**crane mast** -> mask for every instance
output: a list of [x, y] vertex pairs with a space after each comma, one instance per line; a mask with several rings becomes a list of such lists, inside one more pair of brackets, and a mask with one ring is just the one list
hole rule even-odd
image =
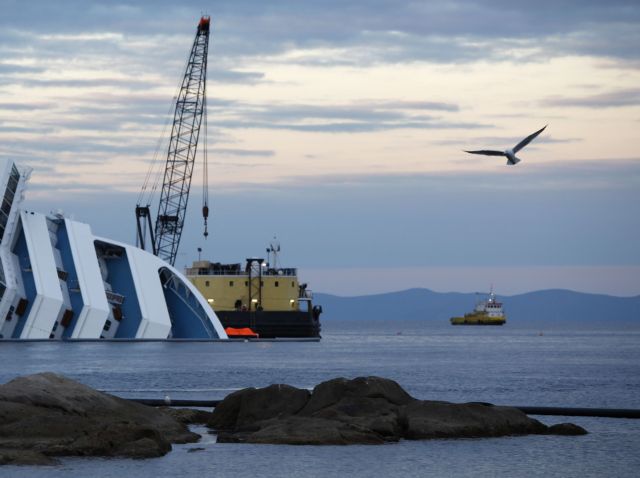
[[[152, 252], [174, 266], [184, 224], [192, 176], [202, 120], [204, 115], [206, 128], [206, 77], [210, 22], [210, 17], [204, 15], [200, 20], [178, 96], [177, 96], [157, 216], [154, 228], [151, 223], [151, 214], [149, 205], [136, 205], [137, 233], [137, 244], [144, 249], [147, 230], [150, 236]], [[205, 222], [205, 238], [208, 207], [205, 201], [203, 208], [203, 214]]]

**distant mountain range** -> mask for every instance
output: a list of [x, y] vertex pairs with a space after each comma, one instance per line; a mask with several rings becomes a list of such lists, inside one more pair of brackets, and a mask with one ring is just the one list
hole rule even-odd
[[[583, 324], [591, 327], [616, 328], [640, 328], [640, 296], [627, 298], [554, 289], [533, 292], [511, 296], [498, 296], [498, 300], [503, 302], [508, 326], [525, 327], [579, 325]], [[356, 320], [389, 321], [422, 320], [442, 324], [448, 324], [449, 317], [461, 315], [472, 310], [479, 297], [473, 293], [440, 293], [425, 289], [411, 289], [403, 291], [365, 296], [345, 297], [319, 293], [315, 294], [314, 302], [323, 306], [323, 320]]]

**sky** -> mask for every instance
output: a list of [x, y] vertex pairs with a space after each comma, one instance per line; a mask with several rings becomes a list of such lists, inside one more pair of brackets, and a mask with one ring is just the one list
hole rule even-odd
[[[24, 207], [43, 212], [58, 211], [90, 224], [95, 234], [127, 242], [135, 242], [134, 209], [150, 164], [161, 170], [166, 154], [166, 125], [201, 14], [212, 16], [208, 66], [209, 238], [202, 238], [202, 159], [195, 167], [187, 221], [176, 266], [182, 267], [201, 256], [213, 261], [236, 262], [263, 254], [275, 235], [281, 244], [281, 264], [297, 268], [313, 290], [349, 296], [423, 287], [439, 291], [483, 291], [492, 286], [503, 295], [555, 287], [624, 296], [640, 294], [640, 155], [637, 151], [640, 109], [640, 6], [637, 1], [542, 0], [408, 1], [397, 0], [325, 1], [38, 1], [0, 0], [0, 156], [33, 168]], [[502, 158], [466, 155], [468, 149], [506, 149], [548, 123], [547, 129], [518, 155], [523, 161], [512, 168]], [[156, 212], [158, 195], [149, 201]]]

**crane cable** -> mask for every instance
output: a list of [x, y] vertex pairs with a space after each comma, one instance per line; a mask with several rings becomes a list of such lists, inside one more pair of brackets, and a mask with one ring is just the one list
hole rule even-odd
[[204, 125], [203, 158], [203, 188], [202, 192], [203, 202], [202, 211], [204, 222], [204, 230], [203, 235], [206, 240], [208, 236], [208, 217], [209, 213], [208, 200], [208, 148], [207, 139], [208, 133], [207, 110], [206, 82], [204, 88], [203, 103]]
[[[154, 153], [148, 169], [140, 192], [138, 198], [138, 205], [145, 203], [148, 206], [153, 202], [154, 196], [164, 176], [162, 168], [164, 161], [158, 161], [160, 151], [166, 150], [166, 143], [172, 138], [167, 138], [166, 134], [167, 128], [174, 115], [172, 114], [175, 110], [177, 101], [181, 87], [185, 69], [189, 62], [188, 58], [183, 68], [179, 75], [178, 81], [173, 83], [178, 85], [170, 102], [168, 110], [166, 114], [161, 134], [158, 139]], [[149, 184], [153, 177], [153, 182], [149, 191]]]
[[[138, 197], [138, 204], [146, 203], [148, 206], [152, 201], [153, 197], [161, 170], [157, 168], [163, 164], [158, 159], [161, 149], [164, 149], [165, 140], [166, 140], [165, 134], [171, 117], [171, 112], [174, 108], [174, 102], [176, 98], [174, 97], [169, 107], [169, 111], [167, 112], [161, 134], [158, 138], [155, 150], [144, 180], [141, 190]], [[147, 190], [153, 177], [154, 184], [149, 192]]]

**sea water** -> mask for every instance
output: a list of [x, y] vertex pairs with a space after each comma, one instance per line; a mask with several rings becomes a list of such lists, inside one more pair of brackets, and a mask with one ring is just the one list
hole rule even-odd
[[[479, 401], [503, 405], [579, 407], [640, 408], [640, 331], [564, 330], [518, 330], [508, 327], [434, 327], [422, 322], [386, 323], [337, 323], [326, 319], [321, 342], [147, 343], [0, 343], [0, 382], [31, 373], [46, 371], [59, 372], [90, 386], [124, 397], [218, 399], [237, 389], [283, 383], [310, 389], [321, 381], [337, 377], [378, 376], [394, 379], [415, 398], [458, 402]], [[161, 458], [144, 460], [80, 458], [62, 458], [58, 467], [0, 467], [0, 476], [85, 476], [102, 477], [143, 476], [164, 477], [187, 476], [319, 476], [437, 476], [525, 476], [530, 477], [637, 476], [640, 472], [640, 420], [579, 417], [535, 417], [548, 424], [570, 421], [586, 428], [591, 433], [581, 437], [535, 436], [476, 439], [409, 441], [379, 446], [305, 446], [217, 444], [204, 427], [195, 429], [204, 436], [199, 444], [175, 445], [173, 451]]]

